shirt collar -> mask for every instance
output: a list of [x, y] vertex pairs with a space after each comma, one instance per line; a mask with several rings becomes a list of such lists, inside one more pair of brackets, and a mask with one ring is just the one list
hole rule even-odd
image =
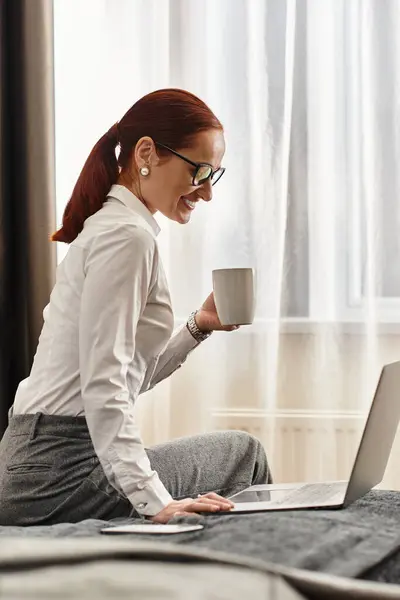
[[160, 227], [152, 214], [140, 199], [138, 198], [129, 190], [125, 186], [113, 184], [106, 198], [110, 197], [115, 198], [144, 219], [150, 226], [156, 236], [160, 233]]

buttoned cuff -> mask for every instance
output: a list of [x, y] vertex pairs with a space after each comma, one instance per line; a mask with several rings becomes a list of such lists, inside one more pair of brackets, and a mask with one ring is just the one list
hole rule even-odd
[[141, 489], [138, 490], [129, 495], [128, 498], [134, 508], [140, 515], [147, 516], [154, 516], [157, 514], [170, 503], [173, 499], [157, 476], [156, 476]]
[[200, 342], [195, 339], [190, 332], [185, 324], [178, 328], [174, 335], [174, 346], [176, 349], [176, 354], [179, 354], [182, 358], [187, 356], [192, 350], [198, 346]]

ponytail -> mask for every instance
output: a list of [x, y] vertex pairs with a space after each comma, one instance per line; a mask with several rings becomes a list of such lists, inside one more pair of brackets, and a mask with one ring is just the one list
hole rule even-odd
[[109, 131], [98, 140], [87, 159], [76, 183], [69, 201], [63, 214], [62, 227], [51, 236], [52, 241], [71, 243], [83, 229], [84, 221], [90, 216], [100, 210], [112, 185], [117, 181], [119, 172], [115, 149], [119, 141], [118, 122], [111, 127]]

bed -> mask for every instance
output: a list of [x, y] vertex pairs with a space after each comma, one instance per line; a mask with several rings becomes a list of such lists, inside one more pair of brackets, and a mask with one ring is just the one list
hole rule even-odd
[[105, 536], [99, 532], [107, 523], [96, 520], [88, 520], [81, 523], [23, 528], [19, 527], [0, 527], [0, 598], [166, 598], [170, 599], [191, 598], [284, 598], [400, 598], [400, 492], [374, 491], [344, 510], [298, 511], [244, 515], [213, 515], [182, 520], [202, 522], [204, 530], [164, 537], [148, 537], [139, 535]]

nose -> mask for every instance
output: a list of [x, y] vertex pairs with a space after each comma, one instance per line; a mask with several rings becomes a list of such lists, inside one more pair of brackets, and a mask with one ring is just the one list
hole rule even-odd
[[203, 200], [207, 202], [211, 201], [213, 196], [212, 189], [211, 181], [209, 178], [207, 181], [203, 183], [200, 189], [202, 191], [200, 195], [203, 199]]

